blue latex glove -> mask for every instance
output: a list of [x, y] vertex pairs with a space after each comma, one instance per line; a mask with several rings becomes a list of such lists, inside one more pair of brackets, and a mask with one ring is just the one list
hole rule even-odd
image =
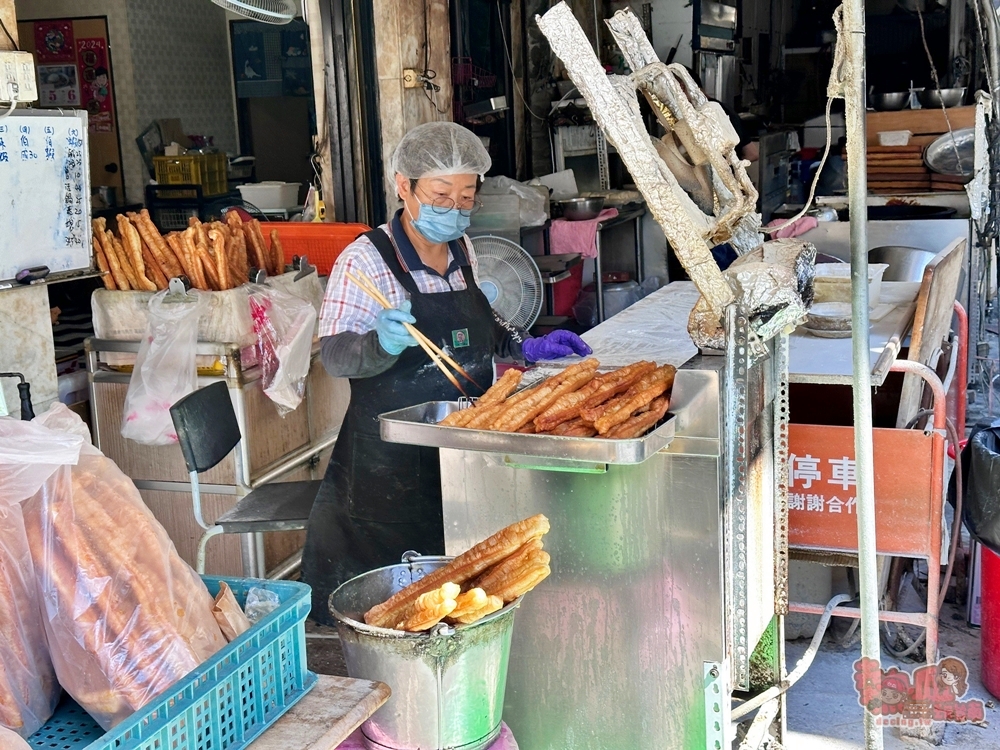
[[557, 359], [574, 354], [581, 356], [586, 356], [591, 354], [593, 350], [576, 334], [566, 330], [557, 330], [542, 337], [526, 339], [522, 345], [522, 352], [526, 360], [532, 362]]
[[414, 324], [417, 320], [410, 314], [411, 304], [410, 300], [405, 300], [399, 308], [380, 311], [377, 315], [375, 329], [378, 335], [379, 343], [386, 352], [395, 356], [400, 354], [408, 347], [417, 346], [418, 342], [405, 328], [404, 323]]

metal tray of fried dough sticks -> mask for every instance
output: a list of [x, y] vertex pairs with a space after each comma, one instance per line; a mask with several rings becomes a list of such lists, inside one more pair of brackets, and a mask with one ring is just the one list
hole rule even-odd
[[657, 426], [639, 439], [619, 439], [587, 438], [511, 433], [442, 426], [437, 423], [461, 407], [454, 401], [432, 401], [379, 415], [381, 438], [387, 442], [511, 455], [603, 464], [640, 464], [670, 444], [675, 434], [675, 417], [669, 411]]

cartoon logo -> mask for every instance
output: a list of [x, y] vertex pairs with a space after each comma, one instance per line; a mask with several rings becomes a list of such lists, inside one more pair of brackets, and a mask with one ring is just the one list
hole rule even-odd
[[984, 703], [979, 700], [960, 700], [968, 690], [968, 668], [964, 661], [955, 657], [945, 657], [936, 664], [919, 667], [910, 674], [893, 667], [882, 671], [875, 660], [864, 658], [855, 661], [855, 687], [861, 704], [874, 715], [881, 726], [929, 726], [932, 722], [979, 723], [984, 721]]

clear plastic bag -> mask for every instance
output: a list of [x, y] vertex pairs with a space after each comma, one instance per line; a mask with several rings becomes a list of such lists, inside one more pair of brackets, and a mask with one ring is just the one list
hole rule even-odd
[[296, 409], [304, 397], [306, 378], [310, 367], [312, 346], [317, 318], [316, 310], [310, 302], [281, 289], [269, 286], [257, 286], [250, 292], [250, 310], [257, 341], [257, 359], [262, 371], [264, 392], [275, 404], [282, 415]]
[[149, 327], [140, 347], [125, 399], [121, 430], [122, 436], [145, 445], [168, 445], [178, 442], [169, 411], [170, 407], [197, 387], [196, 353], [198, 333], [198, 320], [208, 305], [207, 295], [193, 290], [187, 293], [186, 301], [171, 302], [168, 289], [154, 295], [149, 301]]
[[546, 193], [534, 186], [524, 184], [503, 176], [485, 178], [481, 191], [485, 194], [503, 195], [512, 194], [517, 195], [520, 200], [519, 211], [521, 226], [534, 226], [544, 224], [548, 217], [546, 210]]
[[[48, 432], [48, 442], [40, 446], [35, 457], [40, 466], [52, 474], [23, 506], [25, 527], [42, 607], [42, 619], [52, 661], [61, 686], [106, 730], [119, 723], [227, 644], [211, 611], [215, 602], [202, 581], [177, 553], [166, 532], [147, 509], [132, 481], [110, 460], [74, 433], [65, 432], [74, 416], [59, 403], [31, 424]], [[79, 442], [79, 460], [54, 466], [50, 445], [71, 436]]]
[[244, 611], [248, 620], [252, 623], [255, 624], [275, 610], [280, 606], [280, 600], [277, 594], [271, 591], [255, 587], [252, 587], [248, 589]]
[[[0, 725], [26, 738], [35, 732], [51, 717], [61, 694], [46, 643], [34, 566], [29, 550], [21, 503], [35, 494], [59, 468], [58, 461], [72, 462], [77, 459], [83, 440], [75, 435], [53, 440], [49, 431], [31, 423], [0, 418], [0, 634]], [[42, 465], [36, 463], [39, 455], [44, 455], [49, 463]], [[6, 746], [0, 736], [0, 748]]]

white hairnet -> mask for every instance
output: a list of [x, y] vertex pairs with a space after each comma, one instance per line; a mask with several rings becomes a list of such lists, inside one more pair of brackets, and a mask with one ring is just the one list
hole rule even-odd
[[452, 122], [431, 122], [417, 126], [406, 133], [393, 154], [388, 169], [390, 181], [394, 181], [396, 173], [410, 179], [461, 174], [475, 174], [481, 177], [491, 168], [491, 158], [478, 136], [466, 128]]

